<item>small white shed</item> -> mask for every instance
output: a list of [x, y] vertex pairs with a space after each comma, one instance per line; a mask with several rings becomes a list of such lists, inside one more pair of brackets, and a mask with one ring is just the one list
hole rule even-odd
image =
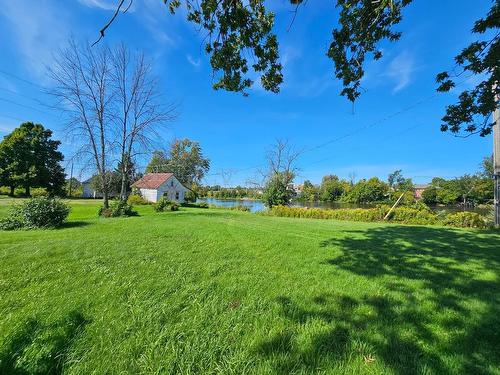
[[99, 192], [95, 190], [92, 186], [92, 178], [90, 178], [82, 182], [82, 197], [85, 198], [102, 198], [102, 193]]
[[173, 173], [148, 173], [132, 185], [132, 187], [138, 189], [145, 200], [156, 203], [160, 198], [165, 197], [170, 200], [180, 202], [185, 202], [185, 195], [189, 189], [182, 185], [179, 180], [175, 177]]

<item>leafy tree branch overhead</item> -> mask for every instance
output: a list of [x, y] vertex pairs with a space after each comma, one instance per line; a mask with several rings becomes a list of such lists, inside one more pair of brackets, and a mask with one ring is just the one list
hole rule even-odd
[[[282, 67], [280, 60], [278, 39], [273, 31], [274, 14], [266, 9], [264, 0], [203, 0], [199, 1], [185, 0], [162, 0], [173, 15], [182, 6], [186, 8], [187, 20], [196, 24], [199, 30], [205, 32], [204, 47], [209, 56], [215, 79], [214, 88], [248, 94], [247, 89], [253, 86], [250, 69], [260, 76], [261, 85], [265, 90], [278, 93], [283, 80]], [[500, 0], [493, 0], [491, 9], [485, 17], [475, 22], [471, 32], [479, 37], [455, 57], [456, 65], [452, 72], [444, 72], [437, 75], [438, 92], [446, 92], [457, 86], [457, 78], [465, 73], [480, 78], [480, 82], [472, 89], [463, 91], [459, 96], [458, 103], [447, 107], [441, 129], [455, 134], [464, 133], [468, 135], [478, 133], [482, 136], [489, 134], [493, 124], [491, 117], [500, 88], [495, 84], [499, 81], [500, 41]], [[343, 82], [341, 94], [353, 102], [362, 94], [361, 81], [365, 73], [365, 65], [369, 59], [378, 60], [382, 58], [381, 41], [396, 42], [402, 34], [394, 28], [401, 22], [403, 9], [411, 4], [413, 0], [337, 0], [336, 5], [339, 11], [338, 25], [333, 26], [331, 43], [325, 55], [333, 61], [335, 77]], [[100, 31], [99, 41], [120, 12], [125, 12], [133, 2], [121, 0], [111, 19]], [[290, 0], [291, 6], [295, 8], [292, 23], [299, 6], [303, 4], [303, 0]]]

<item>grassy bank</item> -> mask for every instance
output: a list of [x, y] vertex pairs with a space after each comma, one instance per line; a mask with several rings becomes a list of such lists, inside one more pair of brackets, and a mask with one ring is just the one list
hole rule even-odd
[[[98, 201], [72, 201], [70, 219], [63, 229], [0, 233], [0, 373], [232, 373], [373, 373], [396, 374], [431, 373], [500, 373], [500, 278], [500, 237], [499, 233], [459, 230], [439, 227], [407, 226], [257, 216], [233, 211], [183, 208], [178, 212], [154, 213], [151, 206], [137, 206], [141, 217], [106, 219], [96, 218]], [[6, 199], [0, 201], [0, 217], [6, 213]]]

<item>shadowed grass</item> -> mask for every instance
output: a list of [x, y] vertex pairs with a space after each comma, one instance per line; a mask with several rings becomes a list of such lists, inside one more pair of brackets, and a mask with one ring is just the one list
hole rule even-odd
[[419, 227], [266, 217], [232, 211], [192, 209], [156, 214], [149, 205], [137, 207], [141, 217], [102, 219], [96, 217], [98, 202], [74, 201], [68, 224], [62, 229], [0, 233], [0, 373], [251, 373], [446, 374], [494, 374], [500, 372], [500, 316], [500, 237], [499, 233], [459, 230], [436, 227]]

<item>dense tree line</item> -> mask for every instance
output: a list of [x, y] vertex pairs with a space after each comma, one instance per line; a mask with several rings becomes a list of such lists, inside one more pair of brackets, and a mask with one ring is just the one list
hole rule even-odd
[[390, 188], [389, 184], [376, 177], [373, 177], [367, 180], [363, 179], [355, 183], [340, 179], [337, 175], [328, 175], [323, 177], [322, 181], [320, 185], [315, 185], [306, 179], [300, 192], [297, 196], [297, 199], [303, 201], [341, 202], [352, 203], [367, 203], [380, 202], [389, 200], [396, 191]]
[[491, 156], [483, 160], [481, 171], [473, 175], [467, 174], [457, 178], [447, 180], [443, 178], [437, 177], [433, 178], [429, 187], [423, 192], [422, 197], [423, 201], [427, 204], [454, 204], [458, 203], [464, 205], [471, 204], [473, 205], [492, 202], [494, 194], [494, 186], [492, 178], [493, 172], [493, 160]]
[[200, 197], [214, 198], [221, 199], [258, 199], [262, 198], [262, 191], [259, 189], [239, 186], [233, 187], [222, 187], [218, 185], [213, 186], [207, 186], [199, 187], [197, 191]]

